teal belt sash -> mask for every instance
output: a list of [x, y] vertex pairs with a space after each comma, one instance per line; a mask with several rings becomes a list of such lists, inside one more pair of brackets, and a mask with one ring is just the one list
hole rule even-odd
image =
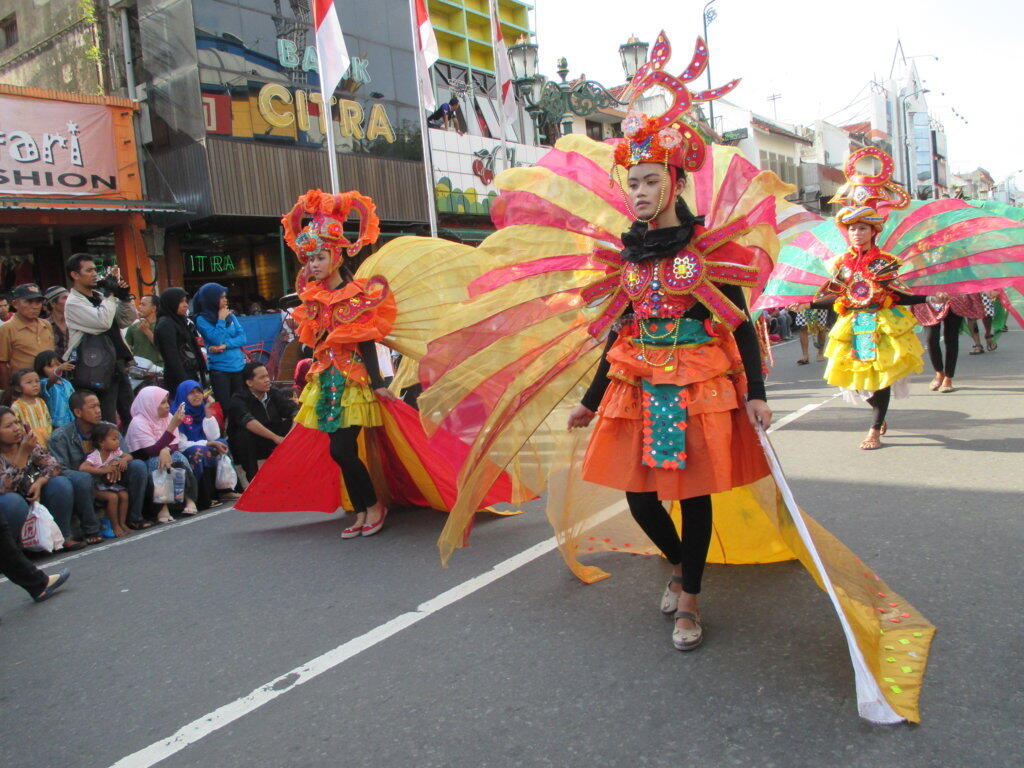
[[[644, 464], [653, 468], [680, 469], [685, 468], [686, 456], [686, 433], [688, 413], [688, 387], [671, 384], [654, 384], [642, 378], [643, 454], [642, 459]], [[689, 318], [650, 318], [637, 321], [640, 331], [640, 338], [633, 339], [634, 343], [650, 347], [690, 346], [706, 343], [712, 339], [702, 321]]]

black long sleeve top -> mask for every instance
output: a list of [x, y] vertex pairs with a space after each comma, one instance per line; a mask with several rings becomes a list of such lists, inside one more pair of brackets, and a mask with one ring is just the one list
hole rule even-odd
[[381, 375], [375, 342], [371, 341], [364, 341], [358, 343], [359, 352], [368, 375], [371, 389], [384, 388], [385, 384]]
[[[896, 305], [915, 305], [925, 303], [928, 297], [923, 295], [909, 294], [889, 287], [889, 290], [897, 296]], [[810, 307], [816, 309], [828, 309], [832, 307], [838, 295], [832, 293], [829, 297], [818, 299], [810, 303]]]
[[[738, 326], [733, 332], [742, 359], [748, 387], [747, 392], [748, 399], [766, 400], [766, 395], [759, 341], [747, 310], [745, 296], [741, 287], [732, 285], [718, 285], [723, 294], [747, 315], [747, 319]], [[582, 400], [583, 405], [593, 411], [597, 410], [610, 381], [608, 374], [610, 365], [606, 355], [619, 335], [614, 331], [609, 334], [604, 353], [593, 380]], [[702, 304], [698, 303], [685, 313], [684, 317], [703, 321], [711, 317], [710, 311]]]

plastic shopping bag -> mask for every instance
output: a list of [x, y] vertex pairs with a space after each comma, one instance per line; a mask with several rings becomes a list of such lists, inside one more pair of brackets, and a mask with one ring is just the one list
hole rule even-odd
[[220, 455], [217, 461], [215, 484], [216, 489], [221, 490], [233, 490], [238, 481], [237, 473], [234, 467], [232, 457], [226, 453]]
[[30, 504], [28, 515], [21, 531], [21, 547], [27, 550], [45, 552], [51, 552], [62, 547], [65, 539], [51, 514], [46, 507], [36, 501]]
[[171, 504], [175, 502], [174, 483], [174, 479], [168, 470], [156, 469], [151, 474], [153, 486], [153, 502], [157, 504]]

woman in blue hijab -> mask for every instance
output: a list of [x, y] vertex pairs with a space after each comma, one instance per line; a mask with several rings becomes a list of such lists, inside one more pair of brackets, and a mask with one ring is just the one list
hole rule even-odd
[[246, 362], [242, 347], [247, 341], [245, 331], [240, 322], [228, 306], [227, 289], [218, 283], [206, 283], [198, 290], [193, 299], [192, 308], [197, 327], [206, 344], [212, 385], [215, 399], [226, 409], [230, 396], [243, 388], [242, 371]]
[[217, 461], [220, 455], [228, 452], [228, 445], [220, 436], [220, 426], [210, 412], [211, 402], [204, 392], [200, 383], [196, 380], [185, 380], [178, 385], [171, 406], [171, 413], [176, 412], [180, 405], [184, 405], [184, 416], [178, 428], [181, 437], [179, 449], [189, 461], [195, 476], [201, 483], [205, 473], [215, 473]]

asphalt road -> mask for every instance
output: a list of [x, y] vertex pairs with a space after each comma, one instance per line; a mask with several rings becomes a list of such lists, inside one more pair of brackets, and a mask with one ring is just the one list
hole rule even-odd
[[798, 564], [708, 568], [703, 604], [708, 636], [700, 651], [682, 655], [670, 645], [670, 623], [656, 609], [666, 569], [660, 559], [607, 553], [594, 559], [615, 575], [593, 586], [578, 584], [549, 545], [550, 530], [537, 503], [515, 518], [483, 520], [448, 570], [440, 569], [433, 543], [444, 519], [435, 512], [401, 511], [372, 539], [341, 541], [339, 519], [316, 514], [252, 515], [225, 509], [70, 556], [72, 579], [60, 595], [38, 606], [7, 581], [0, 586], [0, 763], [5, 768], [76, 766], [418, 766], [798, 766], [999, 767], [1024, 765], [1021, 638], [1022, 453], [1024, 449], [1024, 332], [1007, 333], [998, 352], [970, 358], [964, 348], [957, 393], [926, 393], [926, 374], [916, 378], [912, 399], [894, 403], [885, 448], [868, 454], [856, 447], [867, 425], [867, 410], [842, 403], [820, 379], [821, 364], [796, 367], [797, 344], [782, 345], [768, 391], [777, 418], [823, 401], [772, 435], [799, 501], [938, 626], [923, 694], [921, 726], [875, 727], [858, 719], [846, 644], [828, 601]]

